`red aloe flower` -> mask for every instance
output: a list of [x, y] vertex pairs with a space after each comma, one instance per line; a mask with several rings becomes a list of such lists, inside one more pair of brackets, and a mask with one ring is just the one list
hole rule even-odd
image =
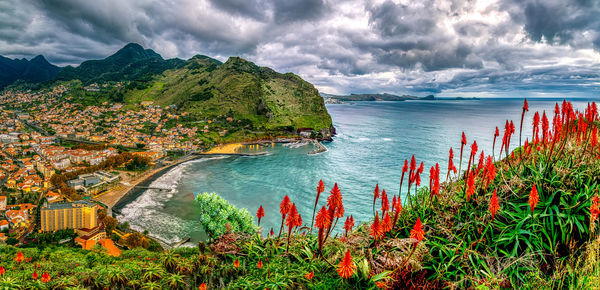
[[4, 267], [0, 266], [0, 276], [3, 276], [4, 275], [6, 271]]
[[324, 181], [323, 183], [322, 178], [319, 182], [318, 186], [317, 187], [317, 193], [319, 194], [323, 192], [324, 192], [325, 188]]
[[377, 211], [373, 224], [371, 226], [371, 234], [373, 237], [375, 241], [380, 240], [383, 235], [384, 234], [382, 226], [380, 223], [379, 219], [379, 215]]
[[544, 144], [547, 143], [548, 132], [549, 126], [549, 122], [545, 113], [545, 111], [543, 111], [542, 122], [542, 140]]
[[288, 195], [286, 195], [280, 204], [280, 212], [282, 216], [282, 221], [280, 229], [279, 236], [280, 237], [282, 232], [286, 216], [289, 212], [291, 208], [291, 203], [289, 198]]
[[328, 211], [324, 205], [318, 213], [317, 212], [316, 222], [316, 226], [318, 229], [318, 237], [319, 249], [319, 253], [322, 253], [322, 251], [324, 240], [324, 235], [325, 231], [331, 224], [331, 217]]
[[[539, 139], [539, 125], [540, 119], [539, 112], [536, 112], [534, 115], [533, 122], [533, 126], [532, 143], [533, 143], [537, 144]], [[535, 140], [534, 138], [535, 135]]]
[[446, 181], [449, 179], [449, 176], [452, 170], [456, 175], [456, 170], [455, 166], [453, 162], [453, 156], [454, 158], [453, 150], [454, 149], [450, 148], [449, 153], [449, 158], [447, 174]]
[[240, 263], [238, 259], [236, 259], [233, 264], [234, 268], [236, 268], [237, 269], [240, 265]]
[[393, 212], [395, 211], [396, 201], [396, 197], [394, 194], [391, 204], [391, 211]]
[[263, 263], [262, 260], [259, 260], [257, 264], [257, 268], [260, 269], [264, 268], [263, 267]]
[[460, 153], [459, 166], [459, 175], [462, 171], [461, 172], [462, 163], [463, 149], [464, 147], [467, 143], [466, 137], [464, 133], [465, 132], [462, 132], [461, 145]]
[[274, 236], [274, 232], [272, 227], [270, 231], [270, 236]]
[[304, 275], [305, 278], [309, 280], [312, 280], [314, 276], [314, 271], [311, 271], [311, 272]]
[[287, 217], [286, 221], [286, 225], [288, 228], [288, 240], [287, 247], [289, 250], [289, 246], [291, 235], [291, 233], [294, 227], [301, 225], [301, 218], [296, 208], [295, 203], [293, 203], [290, 211]]
[[201, 283], [199, 287], [198, 286], [198, 290], [206, 290], [207, 288], [206, 284], [205, 283]]
[[312, 234], [312, 229], [314, 224], [314, 220], [316, 211], [316, 207], [317, 207], [320, 195], [325, 190], [325, 186], [321, 178], [317, 187], [317, 194], [313, 210], [313, 213], [311, 223], [311, 232]]
[[373, 213], [375, 213], [375, 203], [380, 194], [379, 189], [379, 187], [377, 183], [376, 186], [373, 192], [374, 197], [373, 202]]
[[391, 219], [388, 213], [386, 212], [384, 216], [383, 220], [381, 224], [382, 229], [384, 233], [385, 233], [389, 232], [392, 228], [392, 224]]
[[492, 215], [492, 219], [494, 219], [496, 214], [500, 207], [499, 208], [499, 203], [497, 195], [496, 190], [494, 190], [490, 203], [490, 207], [489, 208]]
[[487, 188], [491, 182], [495, 179], [496, 175], [495, 165], [492, 160], [491, 156], [488, 156], [486, 163], [485, 177], [486, 179], [486, 187], [484, 188], [488, 189]]
[[536, 186], [536, 184], [534, 183], [530, 193], [529, 200], [529, 204], [531, 208], [531, 211], [532, 215], [536, 206], [539, 201], [539, 197], [538, 192]]
[[261, 204], [258, 210], [256, 215], [258, 219], [258, 224], [260, 227], [260, 222], [262, 218], [263, 216], [264, 218], [265, 213], [263, 208]]
[[404, 164], [402, 169], [402, 173], [400, 183], [399, 191], [398, 195], [401, 195], [402, 187], [404, 176], [408, 169], [408, 160], [405, 159]]
[[352, 229], [354, 225], [354, 220], [352, 215], [348, 217], [347, 218], [344, 224], [345, 233], [346, 237], [349, 231], [350, 232]]
[[524, 101], [522, 113], [520, 126], [519, 143], [519, 148], [521, 145], [521, 137], [522, 133], [523, 121], [525, 113], [526, 112], [529, 110], [528, 104], [526, 99], [525, 97]]
[[474, 193], [475, 188], [474, 183], [474, 177], [473, 172], [472, 170], [468, 170], [467, 188], [466, 191], [467, 203], [470, 199], [470, 198]]
[[37, 273], [38, 272], [34, 270], [34, 274], [33, 272], [32, 277], [33, 280], [37, 280], [39, 276]]
[[13, 259], [18, 263], [20, 263], [25, 259], [22, 253], [23, 252], [18, 252], [17, 256]]
[[382, 190], [381, 196], [382, 204], [381, 208], [382, 214], [388, 211], [389, 211], [389, 201], [385, 190], [386, 189]]
[[337, 184], [335, 182], [334, 186], [330, 192], [330, 196], [328, 197], [327, 202], [328, 207], [329, 207], [334, 210], [339, 206], [342, 204], [342, 198], [341, 193]]
[[592, 224], [594, 223], [596, 219], [600, 216], [600, 207], [599, 203], [600, 199], [597, 192], [596, 191], [596, 195], [592, 198], [592, 204], [590, 207], [590, 219]]
[[495, 145], [496, 139], [499, 135], [499, 130], [497, 126], [496, 126], [494, 134], [493, 143], [492, 152], [492, 156], [494, 156], [495, 152], [494, 153], [495, 149]]
[[395, 227], [399, 213], [403, 210], [402, 205], [401, 197], [399, 195], [398, 198], [396, 200], [395, 207], [394, 218], [392, 226], [392, 228]]
[[416, 245], [423, 240], [424, 236], [425, 233], [424, 233], [420, 218], [418, 217], [416, 222], [413, 228], [410, 232], [410, 238], [415, 239], [418, 241], [414, 244], [416, 248]]
[[46, 283], [50, 281], [51, 280], [50, 275], [46, 272], [45, 271], [42, 275], [41, 282]]
[[348, 249], [343, 259], [338, 266], [338, 272], [341, 278], [347, 279], [348, 278], [352, 276], [356, 267], [355, 263], [352, 261], [352, 257], [349, 250]]

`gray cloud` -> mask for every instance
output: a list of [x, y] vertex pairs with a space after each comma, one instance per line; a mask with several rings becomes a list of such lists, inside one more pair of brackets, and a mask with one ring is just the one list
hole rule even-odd
[[0, 55], [30, 58], [40, 53], [59, 65], [77, 64], [84, 60], [104, 58], [129, 42], [136, 42], [153, 49], [165, 57], [188, 58], [195, 54], [206, 54], [223, 60], [232, 55], [239, 55], [276, 70], [296, 72], [325, 92], [339, 93], [360, 92], [423, 93], [497, 92], [506, 93], [512, 91], [567, 93], [578, 91], [597, 96], [600, 84], [600, 3], [594, 0], [500, 0], [493, 2], [474, 0], [430, 0], [420, 1], [392, 0], [344, 1], [322, 0], [110, 0], [89, 1], [67, 0], [5, 0], [0, 3]]

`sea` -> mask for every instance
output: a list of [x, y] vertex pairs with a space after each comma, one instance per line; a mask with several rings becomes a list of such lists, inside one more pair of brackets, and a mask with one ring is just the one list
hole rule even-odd
[[[330, 189], [337, 183], [341, 192], [346, 215], [352, 215], [357, 223], [369, 221], [372, 217], [373, 190], [376, 184], [390, 196], [399, 194], [399, 185], [403, 163], [414, 155], [418, 163], [423, 162], [425, 167], [422, 177], [422, 186], [429, 186], [429, 168], [439, 162], [442, 179], [445, 180], [449, 149], [453, 147], [455, 155], [454, 161], [458, 169], [461, 133], [465, 133], [468, 144], [464, 150], [463, 169], [466, 165], [471, 143], [476, 140], [479, 148], [487, 155], [492, 153], [493, 134], [497, 125], [501, 134], [496, 143], [495, 156], [499, 155], [501, 140], [506, 120], [513, 120], [517, 131], [511, 140], [511, 149], [519, 146], [519, 129], [524, 99], [498, 99], [447, 100], [390, 102], [360, 102], [326, 105], [338, 133], [332, 142], [324, 142], [327, 152], [309, 155], [315, 149], [313, 144], [277, 144], [265, 147], [247, 147], [246, 152], [268, 152], [265, 156], [204, 158], [184, 163], [169, 170], [151, 182], [150, 187], [169, 188], [170, 191], [148, 189], [119, 209], [118, 219], [138, 230], [148, 230], [150, 235], [168, 243], [174, 243], [189, 236], [192, 244], [207, 239], [200, 223], [199, 206], [193, 201], [196, 194], [204, 192], [216, 192], [235, 206], [247, 209], [253, 217], [260, 205], [264, 206], [265, 216], [261, 222], [262, 233], [267, 234], [272, 227], [277, 235], [281, 222], [279, 205], [285, 194], [295, 203], [304, 223], [310, 226], [315, 200], [318, 180], [325, 182], [326, 190], [320, 197], [319, 206], [325, 205]], [[535, 111], [545, 111], [551, 120], [555, 104], [563, 99], [528, 99], [529, 111], [525, 114], [521, 144], [532, 135], [532, 120]], [[590, 99], [571, 99], [575, 108], [583, 110]], [[405, 201], [406, 180], [401, 194]], [[337, 230], [342, 230], [343, 220], [337, 224]]]

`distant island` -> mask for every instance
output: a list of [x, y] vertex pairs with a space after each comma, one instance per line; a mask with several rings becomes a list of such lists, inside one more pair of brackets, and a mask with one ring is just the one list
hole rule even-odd
[[355, 94], [353, 92], [349, 95], [336, 95], [324, 93], [320, 93], [324, 100], [326, 104], [341, 104], [347, 102], [370, 101], [397, 101], [420, 100], [476, 100], [480, 99], [475, 97], [471, 98], [458, 97], [450, 98], [438, 98], [433, 95], [429, 95], [422, 97], [404, 94], [405, 95], [397, 95], [386, 93]]

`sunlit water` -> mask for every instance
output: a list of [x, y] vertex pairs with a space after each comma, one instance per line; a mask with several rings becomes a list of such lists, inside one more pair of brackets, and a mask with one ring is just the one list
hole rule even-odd
[[[260, 205], [264, 207], [266, 214], [261, 223], [265, 233], [273, 227], [277, 234], [280, 224], [279, 203], [286, 194], [295, 202], [305, 224], [310, 224], [315, 198], [315, 189], [319, 179], [323, 179], [327, 189], [319, 203], [324, 206], [330, 188], [337, 182], [342, 193], [346, 215], [352, 214], [357, 222], [365, 221], [372, 217], [372, 193], [376, 182], [391, 195], [397, 194], [403, 161], [414, 154], [417, 160], [425, 163], [422, 185], [428, 185], [428, 169], [439, 161], [442, 177], [446, 176], [449, 148], [453, 147], [455, 151], [455, 162], [458, 167], [461, 131], [465, 132], [470, 146], [474, 139], [487, 154], [491, 153], [493, 133], [496, 126], [500, 128], [502, 136], [505, 119], [514, 120], [517, 135], [512, 138], [512, 148], [518, 145], [519, 123], [521, 115], [522, 100], [490, 99], [487, 100], [380, 102], [358, 102], [354, 104], [328, 105], [328, 109], [333, 119], [338, 134], [333, 142], [324, 144], [329, 151], [316, 155], [308, 155], [314, 148], [310, 145], [293, 149], [279, 145], [267, 150], [270, 154], [266, 156], [214, 158], [191, 161], [172, 169], [154, 181], [151, 186], [173, 188], [172, 192], [147, 190], [121, 210], [120, 220], [129, 222], [134, 229], [146, 229], [154, 236], [169, 242], [179, 241], [183, 237], [191, 236], [193, 242], [205, 238], [199, 222], [198, 206], [193, 202], [193, 193], [206, 192], [216, 192], [236, 206], [248, 209], [253, 216]], [[534, 110], [546, 110], [551, 119], [555, 100], [529, 100], [530, 112], [526, 114], [523, 129], [523, 141], [531, 135], [531, 124]], [[584, 109], [587, 100], [573, 101], [575, 108]], [[501, 143], [501, 138], [497, 142], [496, 155]], [[465, 167], [468, 156], [462, 159]]]

